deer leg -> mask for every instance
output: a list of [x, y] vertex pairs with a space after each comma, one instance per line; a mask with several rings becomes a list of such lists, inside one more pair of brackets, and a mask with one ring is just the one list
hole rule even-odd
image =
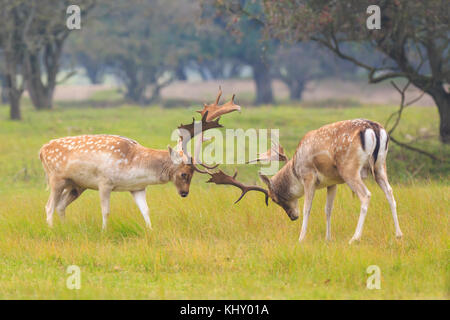
[[70, 188], [65, 188], [62, 193], [59, 201], [56, 205], [55, 207], [58, 214], [62, 222], [63, 221], [64, 223], [65, 219], [65, 208], [64, 204], [70, 196], [71, 188], [69, 187]]
[[49, 198], [45, 208], [46, 210], [46, 220], [49, 227], [53, 227], [53, 216], [55, 209], [56, 205], [60, 200], [62, 194], [64, 190], [65, 184], [65, 180], [51, 179], [49, 183], [51, 190]]
[[149, 215], [149, 210], [146, 199], [146, 193], [145, 188], [144, 190], [136, 191], [132, 191], [131, 193], [135, 201], [135, 202], [139, 209], [145, 221], [146, 225], [149, 229], [152, 229], [151, 223]]
[[360, 200], [361, 204], [360, 214], [355, 232], [349, 243], [351, 243], [355, 241], [359, 241], [361, 237], [364, 223], [368, 208], [368, 206], [370, 201], [371, 193], [364, 184], [359, 174], [356, 178], [351, 179], [347, 179], [346, 182], [354, 193], [356, 193]]
[[331, 215], [333, 207], [334, 200], [336, 195], [337, 187], [337, 185], [335, 185], [327, 187], [327, 196], [325, 209], [326, 217], [326, 240], [331, 240]]
[[110, 186], [106, 185], [100, 185], [99, 188], [99, 192], [101, 205], [102, 215], [102, 230], [106, 230], [108, 217], [110, 212], [110, 196], [112, 189]]
[[299, 238], [299, 242], [300, 242], [305, 238], [306, 234], [309, 216], [315, 191], [314, 182], [313, 178], [308, 178], [303, 181], [304, 187], [304, 200], [303, 217], [302, 226]]
[[53, 222], [54, 202], [54, 191], [52, 190], [51, 189], [49, 198], [45, 207], [46, 213], [46, 218], [47, 224], [51, 227], [53, 226]]
[[69, 205], [79, 197], [85, 190], [84, 188], [76, 187], [70, 187], [65, 189], [64, 189], [60, 202], [56, 205], [56, 210], [63, 221], [65, 217], [65, 210], [67, 207]]
[[394, 198], [392, 189], [388, 181], [386, 171], [385, 164], [376, 167], [375, 174], [375, 179], [377, 183], [383, 191], [389, 203], [393, 218], [394, 222], [395, 230], [397, 238], [401, 238], [403, 235], [399, 225], [399, 223], [397, 215], [396, 202]]

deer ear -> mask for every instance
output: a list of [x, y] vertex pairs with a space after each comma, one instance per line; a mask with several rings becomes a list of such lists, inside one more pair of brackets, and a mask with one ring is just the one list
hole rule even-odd
[[266, 176], [260, 173], [259, 172], [259, 176], [262, 181], [267, 185], [270, 190], [271, 187], [271, 182], [270, 178], [269, 178]]
[[182, 157], [179, 152], [178, 152], [174, 150], [169, 146], [168, 147], [169, 155], [171, 159], [174, 164], [180, 164], [182, 161], [183, 160]]

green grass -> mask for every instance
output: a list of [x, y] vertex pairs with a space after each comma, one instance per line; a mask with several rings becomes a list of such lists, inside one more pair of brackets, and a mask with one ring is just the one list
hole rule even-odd
[[[128, 193], [113, 193], [108, 232], [101, 232], [101, 218], [98, 195], [95, 191], [89, 191], [67, 209], [66, 223], [62, 224], [56, 215], [53, 230], [46, 226], [44, 208], [48, 195], [37, 152], [42, 144], [55, 137], [88, 133], [108, 133], [128, 136], [149, 147], [167, 148], [173, 128], [191, 120], [195, 108], [177, 109], [145, 108], [122, 106], [108, 109], [58, 108], [51, 112], [35, 112], [26, 106], [22, 123], [7, 121], [7, 108], [0, 107], [0, 260], [0, 298], [7, 299], [78, 299], [111, 298], [162, 299], [183, 298], [214, 299], [315, 299], [319, 298], [384, 299], [429, 298], [448, 299], [450, 286], [448, 221], [450, 185], [448, 164], [437, 164], [422, 156], [402, 150], [391, 144], [388, 167], [398, 205], [400, 224], [405, 237], [399, 241], [395, 239], [393, 223], [388, 204], [381, 191], [371, 180], [367, 184], [373, 194], [361, 243], [348, 245], [357, 223], [359, 202], [345, 185], [339, 187], [332, 219], [332, 243], [325, 242], [325, 191], [318, 191], [314, 202], [306, 240], [298, 245], [300, 221], [291, 222], [283, 211], [272, 203], [266, 208], [260, 194], [250, 194], [237, 205], [232, 205], [240, 192], [234, 188], [205, 184], [206, 177], [195, 175], [188, 199], [179, 198], [172, 184], [148, 187], [148, 199], [154, 231], [146, 231], [140, 214]], [[362, 117], [384, 122], [395, 107], [383, 106], [363, 106], [337, 109], [286, 107], [244, 108], [243, 112], [228, 115], [221, 120], [226, 128], [280, 128], [281, 142], [291, 156], [303, 134], [324, 124], [338, 120]], [[436, 135], [438, 114], [434, 108], [411, 107], [406, 112], [398, 131], [399, 140], [425, 130]], [[81, 290], [66, 289], [66, 268], [73, 264], [81, 267]], [[381, 290], [367, 290], [368, 265], [378, 265], [381, 270]], [[448, 159], [449, 148], [432, 139], [418, 142], [419, 146]], [[255, 183], [257, 166], [239, 166], [241, 180]]]

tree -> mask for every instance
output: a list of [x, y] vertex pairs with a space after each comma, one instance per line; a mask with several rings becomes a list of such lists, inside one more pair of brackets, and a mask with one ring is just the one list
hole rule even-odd
[[6, 78], [5, 65], [3, 57], [0, 54], [0, 88], [1, 92], [0, 99], [0, 103], [4, 104], [8, 104], [9, 101], [8, 100], [7, 83]]
[[[59, 62], [63, 45], [70, 31], [66, 26], [66, 8], [75, 1], [60, 1], [56, 2], [49, 0], [33, 1], [19, 0], [0, 0], [0, 15], [0, 42], [4, 63], [4, 81], [10, 105], [10, 113], [11, 119], [21, 119], [20, 102], [22, 94], [26, 87], [34, 106], [38, 109], [50, 109], [52, 105], [53, 94], [59, 69]], [[80, 0], [75, 2], [86, 12], [91, 8], [95, 0]]]
[[195, 5], [191, 0], [175, 1], [151, 0], [147, 1], [133, 0], [125, 2], [120, 0], [106, 1], [93, 13], [97, 18], [96, 24], [90, 29], [80, 34], [84, 39], [76, 39], [87, 44], [92, 43], [89, 39], [96, 41], [91, 50], [83, 51], [88, 56], [108, 68], [124, 85], [126, 89], [125, 97], [129, 100], [141, 104], [148, 104], [156, 101], [159, 97], [161, 89], [171, 83], [180, 72], [178, 62], [188, 55], [192, 45], [192, 37], [194, 33], [193, 21]]
[[88, 28], [83, 28], [68, 40], [66, 48], [64, 51], [68, 61], [70, 60], [84, 68], [87, 76], [92, 84], [97, 84], [101, 83], [102, 77], [107, 69], [106, 60], [108, 53], [108, 46], [100, 35], [106, 34], [106, 31], [101, 29], [106, 26], [100, 21], [95, 19], [97, 11], [92, 14], [93, 18], [90, 20]]
[[[271, 64], [272, 55], [276, 52], [276, 45], [275, 41], [264, 39], [263, 26], [260, 22], [245, 15], [241, 16], [235, 14], [231, 11], [227, 10], [228, 7], [227, 2], [216, 0], [203, 0], [202, 5], [203, 11], [202, 15], [210, 26], [216, 26], [219, 31], [216, 39], [222, 42], [217, 46], [228, 58], [240, 61], [252, 68], [252, 72], [256, 87], [256, 96], [255, 105], [273, 103]], [[262, 9], [261, 5], [252, 1], [242, 1], [248, 4], [248, 9], [252, 12], [258, 12]]]
[[4, 86], [3, 88], [6, 92], [10, 106], [10, 118], [13, 120], [21, 120], [20, 100], [24, 90], [24, 82], [20, 76], [21, 70], [23, 66], [23, 59], [24, 55], [23, 44], [23, 36], [28, 30], [30, 26], [30, 19], [27, 19], [26, 5], [24, 1], [1, 0], [0, 4], [2, 9], [0, 12], [0, 21], [2, 21], [0, 29], [0, 47], [2, 51], [3, 61], [3, 79]]
[[315, 49], [310, 45], [301, 44], [303, 45], [287, 46], [281, 46], [275, 55], [273, 66], [275, 76], [284, 82], [287, 86], [289, 90], [291, 100], [301, 100], [303, 92], [308, 81], [320, 77], [323, 73], [322, 65]]
[[[332, 77], [342, 79], [355, 76], [356, 70], [356, 66], [344, 60], [338, 58], [328, 51], [322, 48], [312, 41], [291, 44], [286, 44], [279, 47], [272, 60], [272, 69], [275, 77], [278, 78], [286, 84], [289, 90], [291, 100], [301, 100], [306, 84], [310, 81], [328, 77]], [[368, 54], [365, 52], [358, 53], [357, 47], [351, 50], [356, 54]]]
[[1, 89], [0, 103], [5, 104], [6, 104], [9, 102], [8, 97], [6, 81], [6, 79], [5, 75], [0, 73], [0, 91]]
[[75, 4], [79, 5], [84, 18], [95, 4], [95, 0], [79, 0], [75, 2], [70, 0], [59, 1], [57, 2], [50, 0], [40, 0], [39, 2], [35, 1], [28, 1], [27, 6], [29, 11], [30, 27], [27, 33], [24, 34], [24, 65], [23, 72], [26, 83], [26, 87], [32, 102], [36, 109], [52, 109], [54, 91], [57, 84], [57, 78], [60, 68], [60, 62], [64, 44], [69, 35], [75, 32], [66, 27], [66, 21], [67, 17], [66, 10], [69, 5]]
[[[448, 0], [417, 1], [395, 0], [396, 1], [381, 0], [376, 3], [381, 8], [381, 29], [370, 30], [366, 27], [367, 9], [374, 1], [351, 0], [347, 1], [319, 0], [281, 0], [277, 1], [261, 1], [265, 12], [257, 18], [271, 37], [289, 41], [299, 41], [310, 39], [329, 49], [338, 56], [368, 71], [369, 83], [375, 83], [399, 77], [407, 78], [414, 85], [431, 96], [437, 105], [440, 117], [440, 138], [443, 143], [450, 143], [450, 95], [448, 88], [450, 77], [449, 58], [449, 27]], [[350, 43], [360, 43], [373, 51], [378, 50], [384, 57], [382, 63], [373, 63], [346, 51], [344, 45]], [[240, 5], [239, 12], [249, 15], [247, 9]]]
[[196, 45], [196, 49], [192, 54], [189, 65], [190, 68], [198, 72], [201, 76], [203, 80], [218, 79], [223, 79], [240, 76], [241, 68], [246, 64], [237, 58], [236, 39], [229, 34], [226, 29], [226, 23], [221, 17], [217, 17], [214, 12], [214, 8], [209, 3], [201, 3], [201, 20], [195, 25], [196, 33], [195, 41]]

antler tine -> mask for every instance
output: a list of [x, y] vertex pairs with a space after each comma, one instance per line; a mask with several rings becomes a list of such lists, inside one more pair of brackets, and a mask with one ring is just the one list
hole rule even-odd
[[203, 115], [209, 110], [209, 114], [207, 120], [212, 120], [217, 118], [221, 116], [222, 115], [236, 111], [241, 111], [241, 107], [240, 106], [235, 104], [234, 102], [235, 94], [233, 94], [231, 101], [227, 102], [222, 105], [219, 105], [220, 98], [222, 94], [222, 90], [220, 85], [219, 87], [219, 91], [215, 102], [210, 104], [205, 103], [203, 108], [204, 109], [196, 111]]
[[188, 160], [193, 169], [197, 172], [203, 174], [209, 174], [211, 173], [207, 170], [209, 169], [213, 169], [218, 166], [217, 164], [215, 167], [209, 167], [204, 165], [200, 163], [200, 164], [206, 168], [206, 170], [203, 170], [199, 168], [196, 166], [194, 161], [192, 157], [189, 154], [188, 159]]
[[272, 147], [276, 147], [279, 146], [279, 143], [275, 142], [272, 138], [271, 140], [271, 143]]
[[209, 166], [204, 164], [199, 161], [198, 161], [200, 165], [207, 169], [210, 169], [211, 170], [216, 168], [220, 165], [218, 164], [212, 166]]
[[210, 174], [207, 170], [203, 170], [199, 169], [196, 165], [192, 163], [192, 165], [191, 163], [193, 169], [197, 172], [203, 174]]
[[219, 86], [219, 90], [218, 95], [215, 102], [215, 105], [219, 105], [218, 104], [220, 100], [221, 94], [222, 96], [222, 91], [221, 86]]
[[267, 207], [268, 205], [268, 200], [269, 196], [267, 190], [264, 189], [260, 187], [256, 186], [248, 186], [242, 191], [241, 196], [233, 203], [235, 204], [241, 200], [247, 192], [252, 190], [257, 191], [263, 192], [265, 195], [265, 203]]
[[248, 191], [259, 191], [265, 194], [265, 202], [268, 206], [268, 191], [260, 187], [256, 186], [247, 186], [240, 182], [235, 179], [237, 175], [237, 170], [233, 176], [226, 175], [223, 171], [219, 169], [219, 171], [214, 173], [207, 172], [212, 177], [206, 183], [211, 183], [227, 185], [232, 185], [241, 189], [242, 192], [240, 196], [234, 203], [236, 203], [240, 201]]

